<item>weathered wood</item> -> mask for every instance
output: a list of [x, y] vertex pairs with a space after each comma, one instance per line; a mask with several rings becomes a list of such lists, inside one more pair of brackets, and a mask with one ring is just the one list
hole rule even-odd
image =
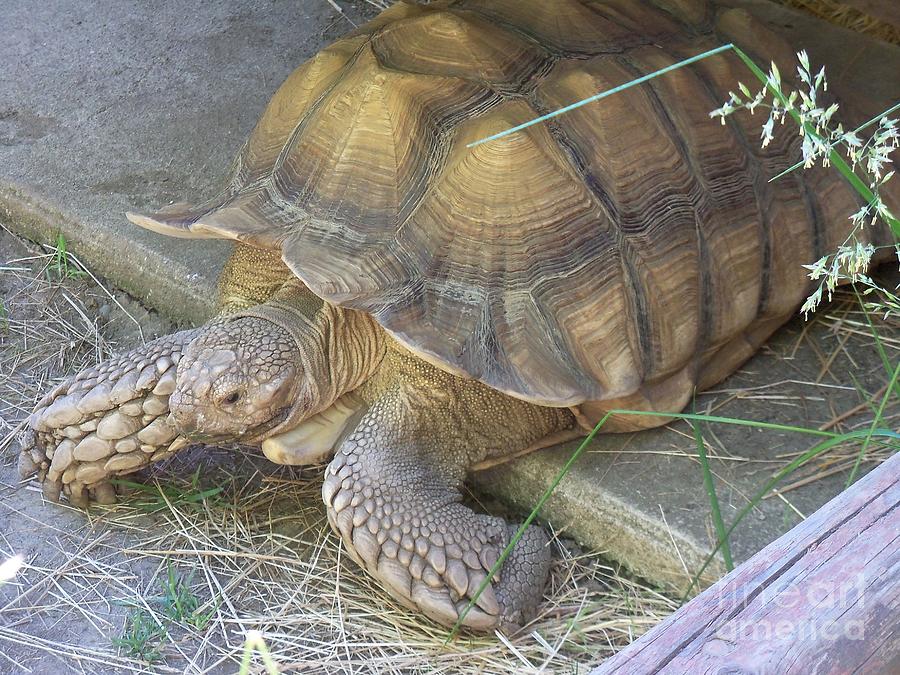
[[600, 665], [591, 675], [655, 673], [798, 673], [900, 673], [900, 461], [897, 454], [790, 531], [783, 535], [613, 658]]

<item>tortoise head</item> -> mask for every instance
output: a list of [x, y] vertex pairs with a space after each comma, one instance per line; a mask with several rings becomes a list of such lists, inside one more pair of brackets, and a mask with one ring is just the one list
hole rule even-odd
[[290, 418], [303, 418], [305, 403], [301, 347], [288, 330], [271, 321], [252, 316], [228, 319], [210, 324], [186, 347], [178, 364], [175, 389], [169, 398], [170, 422], [184, 435], [197, 440], [238, 439], [253, 442], [264, 438]]

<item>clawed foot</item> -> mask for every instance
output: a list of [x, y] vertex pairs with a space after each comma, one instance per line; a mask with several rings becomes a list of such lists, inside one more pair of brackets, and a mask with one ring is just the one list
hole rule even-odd
[[168, 399], [175, 386], [175, 374], [182, 347], [191, 332], [187, 331], [163, 338], [94, 368], [87, 369], [57, 386], [40, 401], [29, 419], [19, 458], [19, 471], [24, 479], [37, 474], [47, 499], [57, 502], [63, 493], [73, 505], [85, 508], [92, 502], [107, 504], [116, 502], [116, 492], [109, 479], [114, 476], [133, 472], [171, 455], [187, 443], [167, 421], [169, 410]]
[[[330, 524], [340, 535], [351, 557], [374, 576], [396, 599], [409, 608], [418, 610], [445, 626], [455, 625], [517, 529], [499, 518], [476, 514], [453, 498], [420, 484], [421, 492], [386, 490], [363, 471], [357, 456], [339, 453], [327, 470], [323, 493]], [[545, 533], [538, 527], [529, 527], [491, 582], [477, 598], [462, 620], [462, 626], [482, 631], [499, 628], [512, 632], [530, 619], [541, 597], [549, 571], [550, 557]]]
[[[22, 437], [21, 449], [18, 459], [18, 468], [20, 476], [25, 479], [36, 476], [42, 484], [43, 495], [48, 501], [59, 502], [63, 494], [71, 504], [79, 508], [88, 508], [91, 503], [106, 504], [113, 504], [117, 502], [116, 489], [108, 479], [101, 479], [89, 485], [74, 480], [67, 484], [63, 483], [60, 475], [51, 480], [48, 475], [55, 453], [53, 449], [46, 449], [41, 446], [33, 429], [29, 428]], [[72, 465], [76, 468], [76, 476], [79, 463], [73, 461]]]

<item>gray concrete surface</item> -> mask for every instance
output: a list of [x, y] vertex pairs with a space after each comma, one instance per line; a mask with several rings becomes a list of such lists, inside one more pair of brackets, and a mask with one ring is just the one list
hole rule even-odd
[[[122, 217], [123, 211], [209, 197], [272, 92], [293, 67], [352, 26], [324, 0], [261, 2], [230, 0], [217, 3], [53, 0], [4, 6], [0, 48], [0, 204], [0, 218], [8, 226], [38, 241], [50, 241], [61, 231], [80, 258], [111, 281], [180, 322], [199, 322], [209, 313], [214, 280], [227, 250], [227, 244], [167, 239], [135, 228]], [[675, 429], [603, 438], [594, 443], [545, 508], [544, 515], [555, 528], [608, 551], [609, 556], [664, 586], [682, 588], [708, 551], [714, 538], [700, 471], [686, 426]], [[859, 404], [848, 369], [868, 392], [877, 390], [884, 375], [864, 338], [846, 338], [823, 323], [810, 330], [794, 322], [735, 378], [697, 402], [700, 410], [733, 398], [718, 414], [815, 426]], [[810, 447], [810, 439], [718, 426], [705, 431], [718, 459], [713, 462], [726, 521], [792, 453]], [[734, 535], [735, 558], [743, 560], [840, 490], [845, 474], [839, 473], [763, 503]], [[572, 445], [526, 458], [475, 478], [478, 484], [526, 509], [533, 504], [571, 451]], [[859, 53], [860, 37], [822, 25], [825, 48], [812, 54]], [[882, 46], [880, 85], [897, 92], [898, 49]], [[353, 20], [360, 21], [372, 6], [338, 0]], [[775, 18], [789, 30], [807, 19], [780, 9]], [[848, 352], [824, 368], [824, 360], [839, 346]], [[757, 387], [735, 398], [728, 391], [741, 386]], [[728, 0], [730, 4], [760, 4], [760, 0]]]
[[[167, 242], [126, 222], [124, 211], [148, 209], [176, 200], [212, 194], [272, 93], [294, 67], [353, 26], [325, 0], [286, 2], [248, 1], [185, 3], [169, 0], [149, 3], [136, 0], [53, 0], [40, 3], [3, 3], [0, 17], [0, 215], [37, 241], [51, 241], [61, 231], [81, 258], [122, 287], [180, 321], [190, 322], [209, 313], [212, 286], [229, 245], [223, 242]], [[376, 10], [364, 1], [342, 2], [348, 18], [360, 24]]]

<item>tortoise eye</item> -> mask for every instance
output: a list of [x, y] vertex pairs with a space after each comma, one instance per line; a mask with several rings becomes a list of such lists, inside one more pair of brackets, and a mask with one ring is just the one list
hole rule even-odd
[[239, 391], [233, 391], [222, 400], [226, 404], [232, 404], [236, 403], [240, 400], [241, 396]]

